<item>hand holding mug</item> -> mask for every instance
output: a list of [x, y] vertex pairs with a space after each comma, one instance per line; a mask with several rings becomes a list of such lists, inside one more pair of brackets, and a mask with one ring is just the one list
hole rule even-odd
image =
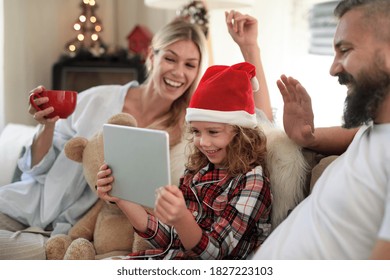
[[29, 102], [29, 111], [28, 109], [29, 114], [31, 114], [36, 121], [42, 124], [52, 123], [56, 122], [59, 118], [58, 116], [49, 120], [46, 116], [48, 115], [54, 111], [54, 108], [50, 107], [43, 110], [36, 110], [36, 106], [41, 106], [43, 104], [49, 101], [48, 97], [35, 98], [34, 101], [35, 106], [32, 105], [31, 99], [31, 95], [34, 93], [40, 93], [45, 90], [44, 86], [38, 86], [38, 87], [30, 91]]
[[41, 123], [48, 121], [54, 122], [60, 118], [66, 118], [71, 115], [74, 111], [76, 106], [77, 100], [77, 92], [73, 91], [65, 90], [46, 90], [42, 85], [32, 91], [29, 96], [30, 104], [29, 112], [34, 115], [34, 119], [35, 119]]

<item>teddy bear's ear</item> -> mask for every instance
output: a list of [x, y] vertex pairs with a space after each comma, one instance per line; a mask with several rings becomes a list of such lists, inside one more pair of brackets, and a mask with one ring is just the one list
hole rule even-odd
[[66, 143], [64, 148], [65, 154], [68, 158], [74, 161], [82, 163], [83, 152], [89, 140], [83, 137], [76, 137], [71, 139]]
[[114, 124], [128, 126], [136, 127], [137, 126], [137, 122], [135, 118], [131, 115], [126, 113], [118, 113], [120, 114], [113, 115], [108, 121], [109, 124]]

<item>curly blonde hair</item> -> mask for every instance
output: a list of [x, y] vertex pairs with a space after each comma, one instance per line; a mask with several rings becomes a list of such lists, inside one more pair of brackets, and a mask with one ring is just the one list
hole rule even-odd
[[[266, 162], [267, 151], [266, 146], [267, 141], [266, 136], [260, 127], [250, 128], [246, 128], [234, 125], [233, 126], [235, 135], [227, 147], [227, 156], [224, 163], [225, 166], [229, 175], [234, 177], [240, 174], [245, 174], [257, 166], [262, 166], [265, 175], [268, 176], [268, 172]], [[209, 162], [208, 158], [198, 149], [193, 145], [194, 138], [191, 134], [189, 137], [189, 148], [191, 150], [186, 167], [193, 175], [201, 169], [206, 166]]]

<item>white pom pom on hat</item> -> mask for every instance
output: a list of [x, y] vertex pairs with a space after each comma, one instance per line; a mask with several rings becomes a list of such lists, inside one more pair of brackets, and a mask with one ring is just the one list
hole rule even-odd
[[258, 83], [255, 76], [256, 72], [255, 68], [251, 63], [244, 62], [230, 66], [218, 65], [208, 67], [192, 97], [186, 112], [186, 122], [196, 121], [200, 121], [224, 123], [244, 127], [253, 128], [257, 126], [253, 92], [258, 90]]

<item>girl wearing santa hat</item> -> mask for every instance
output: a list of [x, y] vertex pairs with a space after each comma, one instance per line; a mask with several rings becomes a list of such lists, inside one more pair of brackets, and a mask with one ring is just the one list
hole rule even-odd
[[247, 62], [229, 66], [212, 66], [207, 69], [191, 99], [186, 115], [186, 121], [191, 132], [190, 143], [192, 150], [187, 163], [185, 172], [180, 181], [179, 187], [170, 185], [159, 188], [157, 192], [155, 207], [153, 214], [147, 212], [140, 205], [108, 195], [114, 178], [106, 164], [102, 166], [98, 174], [98, 193], [101, 198], [116, 203], [126, 215], [138, 234], [150, 242], [153, 249], [132, 253], [126, 258], [175, 259], [244, 259], [265, 240], [271, 230], [270, 222], [272, 199], [265, 161], [266, 155], [266, 138], [256, 122], [253, 91], [259, 87], [255, 77], [255, 67]]

